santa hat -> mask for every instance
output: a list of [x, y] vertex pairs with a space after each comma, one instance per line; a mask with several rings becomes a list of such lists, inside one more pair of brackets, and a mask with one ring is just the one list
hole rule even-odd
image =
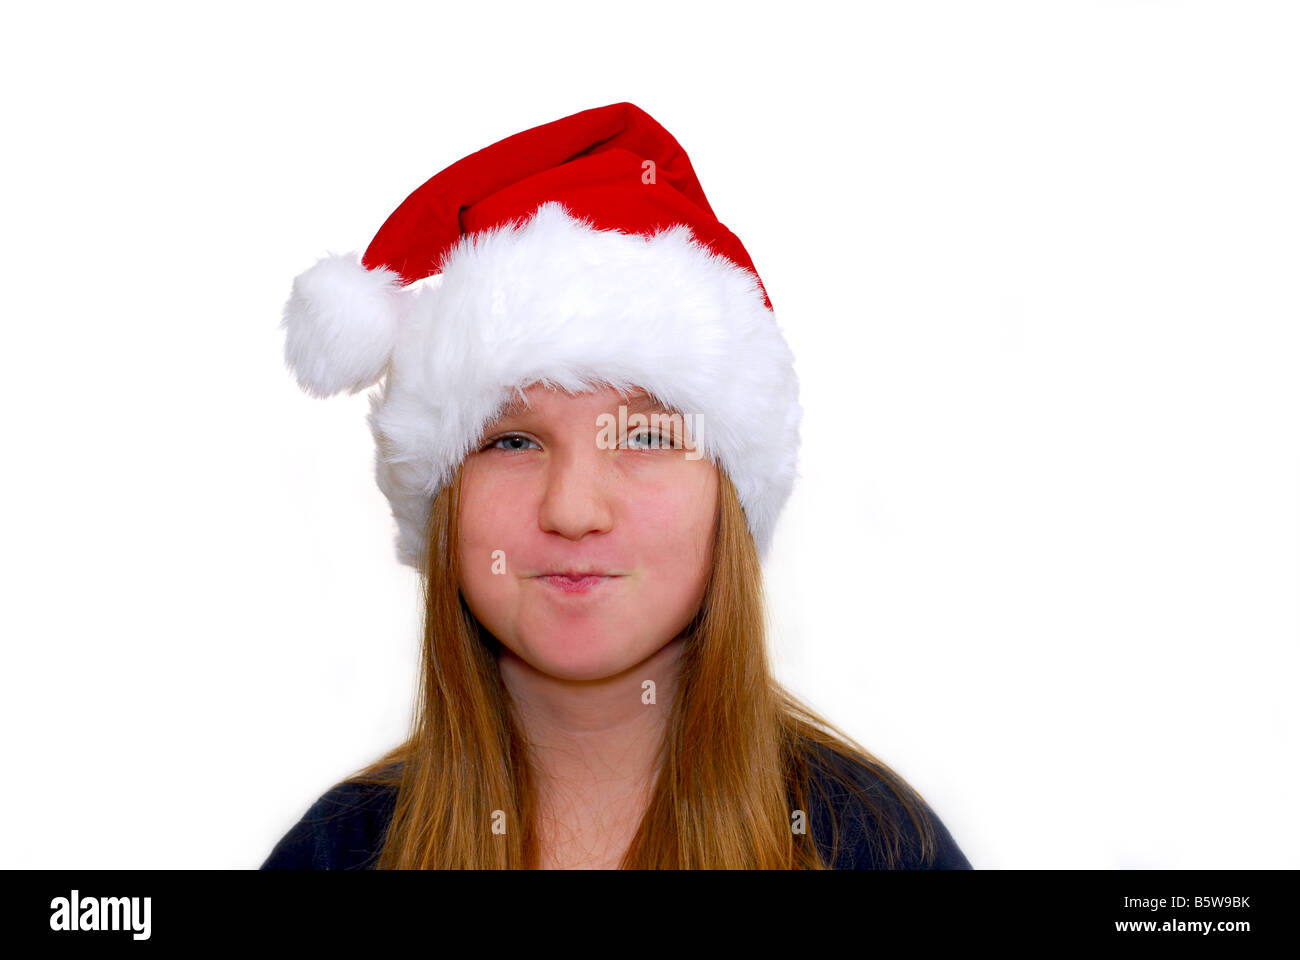
[[697, 446], [733, 481], [761, 558], [767, 554], [777, 519], [795, 481], [801, 414], [793, 359], [752, 262], [738, 238], [716, 219], [682, 146], [648, 114], [628, 102], [584, 111], [510, 136], [451, 165], [416, 189], [385, 222], [363, 255], [330, 255], [296, 278], [283, 317], [286, 361], [304, 391], [322, 397], [384, 383], [369, 398], [368, 422], [377, 443], [376, 476], [397, 520], [399, 560], [423, 572], [432, 499], [507, 404], [536, 382], [578, 394], [606, 386], [625, 391], [640, 387], [667, 408], [703, 417]]

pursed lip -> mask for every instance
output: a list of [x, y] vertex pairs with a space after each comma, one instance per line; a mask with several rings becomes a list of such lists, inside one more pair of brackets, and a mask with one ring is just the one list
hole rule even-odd
[[570, 572], [565, 573], [543, 574], [535, 578], [543, 584], [548, 592], [570, 597], [583, 597], [595, 595], [602, 595], [615, 588], [608, 584], [623, 577], [595, 572], [579, 573], [575, 576]]

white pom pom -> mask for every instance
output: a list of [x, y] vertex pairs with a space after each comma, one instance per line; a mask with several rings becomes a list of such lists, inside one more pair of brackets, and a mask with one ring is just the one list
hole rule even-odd
[[285, 361], [303, 390], [322, 399], [346, 390], [353, 394], [379, 381], [390, 359], [406, 304], [406, 294], [398, 274], [387, 268], [366, 269], [357, 255], [330, 255], [295, 279], [291, 297], [285, 305], [281, 327], [286, 332]]

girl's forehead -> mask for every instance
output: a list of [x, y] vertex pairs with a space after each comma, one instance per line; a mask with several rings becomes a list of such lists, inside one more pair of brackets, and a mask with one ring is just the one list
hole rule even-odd
[[610, 387], [574, 394], [561, 390], [539, 385], [526, 389], [524, 397], [517, 396], [504, 406], [496, 419], [503, 419], [532, 413], [539, 414], [576, 404], [596, 406], [612, 410], [625, 404], [630, 412], [656, 411], [673, 412], [670, 408], [662, 404], [646, 390], [639, 388], [623, 391]]

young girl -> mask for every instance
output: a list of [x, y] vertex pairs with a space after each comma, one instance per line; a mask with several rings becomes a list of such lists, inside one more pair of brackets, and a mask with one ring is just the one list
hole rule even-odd
[[398, 557], [421, 572], [425, 600], [420, 694], [407, 741], [322, 795], [273, 850], [262, 868], [969, 868], [969, 863], [925, 801], [889, 768], [778, 685], [766, 654], [761, 562], [795, 478], [801, 414], [793, 360], [752, 263], [739, 240], [715, 218], [682, 147], [643, 110], [621, 102], [532, 128], [468, 156], [427, 181], [391, 215], [362, 258], [329, 256], [297, 279], [285, 313], [286, 359], [303, 389], [319, 397], [384, 384], [369, 400], [378, 481], [398, 520]]

